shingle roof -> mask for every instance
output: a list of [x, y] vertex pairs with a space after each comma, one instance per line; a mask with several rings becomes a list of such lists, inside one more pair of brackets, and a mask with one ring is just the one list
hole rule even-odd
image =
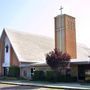
[[18, 57], [19, 61], [22, 62], [45, 62], [45, 53], [46, 55], [49, 51], [53, 50], [54, 46], [54, 44], [53, 39], [46, 37], [42, 36], [34, 35], [28, 33], [20, 32], [12, 30], [5, 29], [5, 31], [8, 37], [15, 52]]
[[[54, 40], [48, 37], [41, 36], [29, 34], [30, 33], [19, 32], [14, 30], [6, 29], [5, 30], [5, 31], [8, 37], [15, 52], [20, 62], [43, 62], [44, 64], [45, 60], [45, 54], [46, 54], [50, 51], [54, 49]], [[90, 56], [90, 49], [85, 46], [81, 44], [77, 44], [77, 58], [83, 60], [84, 60]]]
[[90, 55], [90, 48], [89, 48], [83, 44], [77, 43], [77, 59], [82, 59], [82, 60], [87, 58], [88, 59]]

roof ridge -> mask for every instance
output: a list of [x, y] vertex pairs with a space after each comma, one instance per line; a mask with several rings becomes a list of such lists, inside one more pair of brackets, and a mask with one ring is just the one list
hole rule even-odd
[[5, 28], [4, 30], [7, 32], [9, 31], [15, 33], [13, 32], [18, 33], [24, 35], [28, 35], [38, 37], [49, 39], [52, 39], [53, 41], [53, 38], [46, 36], [37, 34], [24, 31], [17, 31], [19, 30]]

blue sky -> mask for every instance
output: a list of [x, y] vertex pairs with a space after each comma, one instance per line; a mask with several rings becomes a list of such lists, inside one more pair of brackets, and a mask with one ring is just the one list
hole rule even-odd
[[54, 17], [60, 13], [59, 9], [61, 5], [64, 7], [63, 12], [64, 13], [74, 16], [76, 19], [76, 26], [77, 42], [83, 43], [89, 47], [90, 47], [90, 15], [90, 1], [88, 0], [0, 0], [0, 32], [1, 32], [3, 28], [8, 28], [20, 31], [23, 31], [32, 33], [46, 36], [54, 38]]
[[[44, 34], [41, 32], [45, 31], [40, 29], [43, 29], [45, 26], [46, 22], [48, 23], [48, 15], [51, 8], [50, 9], [48, 8], [51, 2], [52, 1], [46, 0], [0, 0], [0, 27], [1, 31], [3, 27], [4, 29], [5, 27], [17, 30], [29, 31], [29, 32], [33, 33]], [[48, 35], [47, 29], [45, 33], [47, 33]], [[46, 28], [47, 26], [49, 27], [47, 24]], [[49, 30], [48, 30], [49, 32], [51, 31]], [[52, 19], [53, 21], [53, 18]]]

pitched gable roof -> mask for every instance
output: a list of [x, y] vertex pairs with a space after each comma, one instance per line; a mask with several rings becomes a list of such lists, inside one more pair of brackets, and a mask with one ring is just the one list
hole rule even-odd
[[[27, 33], [20, 32], [8, 29], [6, 29], [2, 32], [5, 32], [8, 38], [9, 39], [12, 46], [14, 50], [16, 55], [20, 62], [43, 62], [44, 64], [45, 60], [45, 54], [54, 49], [54, 40], [50, 38], [42, 36], [34, 35]], [[80, 59], [84, 59], [88, 58], [89, 55], [90, 57], [90, 49], [86, 47], [87, 46], [81, 44], [77, 44], [77, 58]]]
[[20, 32], [11, 30], [5, 29], [5, 32], [10, 41], [11, 44], [20, 62], [45, 62], [45, 54], [52, 50], [53, 50], [54, 46], [53, 39], [42, 36], [34, 35], [27, 33]]

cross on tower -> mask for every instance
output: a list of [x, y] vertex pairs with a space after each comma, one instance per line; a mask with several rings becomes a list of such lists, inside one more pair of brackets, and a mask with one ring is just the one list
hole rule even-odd
[[61, 15], [62, 15], [62, 11], [63, 7], [61, 6], [59, 10], [61, 11]]

